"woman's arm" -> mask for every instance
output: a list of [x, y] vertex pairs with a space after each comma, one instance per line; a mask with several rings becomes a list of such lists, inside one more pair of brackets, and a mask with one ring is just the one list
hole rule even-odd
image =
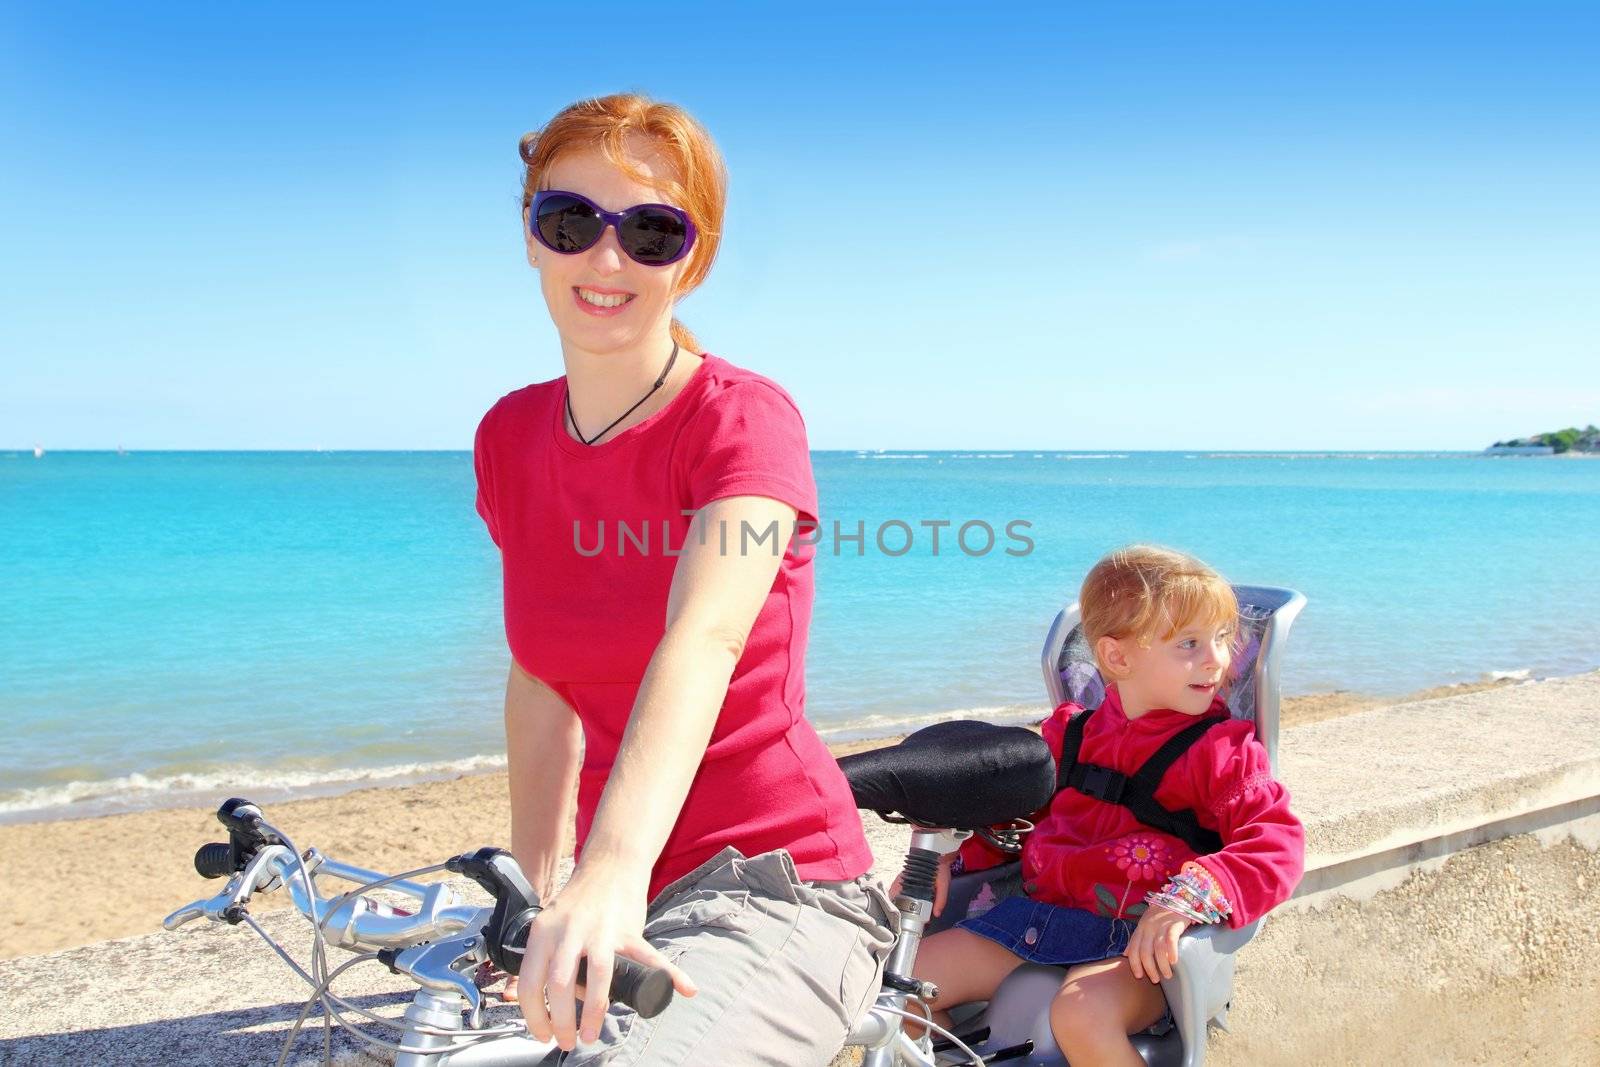
[[[669, 965], [642, 937], [650, 872], [676, 821], [707, 746], [731, 677], [758, 613], [771, 590], [797, 518], [796, 508], [766, 497], [734, 496], [713, 501], [700, 512], [675, 568], [668, 601], [665, 632], [645, 672], [621, 745], [575, 875], [531, 935], [522, 973], [529, 988], [545, 985], [550, 1008], [547, 1017], [537, 996], [521, 997], [531, 1034], [542, 1041], [553, 1035], [562, 1048], [572, 1049], [575, 1040], [574, 971], [580, 958], [588, 957], [588, 979], [595, 988], [608, 989], [613, 955], [618, 952], [658, 967]], [[595, 1040], [607, 1006], [604, 997], [586, 998], [581, 1030], [584, 1040]], [[779, 537], [744, 541], [741, 523], [762, 534], [776, 522]], [[693, 982], [672, 967], [678, 991], [692, 995]]]
[[[647, 885], [650, 872], [675, 823], [703, 757], [733, 673], [760, 608], [770, 593], [798, 513], [792, 507], [764, 497], [731, 497], [713, 502], [699, 516], [707, 533], [703, 547], [693, 528], [675, 571], [668, 599], [665, 633], [647, 669], [584, 852], [583, 864]], [[752, 535], [744, 552], [740, 550], [741, 521], [758, 533], [775, 526], [780, 535], [758, 543]], [[726, 554], [721, 550], [721, 529], [728, 530]]]
[[556, 873], [567, 846], [567, 835], [573, 819], [574, 797], [581, 752], [581, 726], [576, 714], [559, 696], [513, 661], [508, 676], [504, 706], [511, 813], [511, 848], [516, 859], [543, 903], [550, 901], [556, 886]]

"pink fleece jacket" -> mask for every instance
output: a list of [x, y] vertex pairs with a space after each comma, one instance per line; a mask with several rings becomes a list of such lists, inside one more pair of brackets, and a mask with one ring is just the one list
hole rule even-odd
[[[1211, 729], [1168, 769], [1155, 798], [1168, 809], [1193, 809], [1202, 826], [1215, 830], [1224, 842], [1221, 851], [1198, 857], [1182, 840], [1139, 823], [1128, 809], [1067, 788], [1058, 792], [1025, 844], [1022, 856], [1026, 892], [1037, 899], [1115, 917], [1137, 914], [1147, 892], [1161, 889], [1186, 861], [1195, 859], [1210, 872], [1234, 908], [1227, 921], [1234, 928], [1246, 925], [1289, 898], [1304, 872], [1304, 829], [1290, 809], [1287, 789], [1272, 777], [1268, 757], [1249, 721], [1229, 718]], [[1114, 685], [1100, 708], [1087, 722], [1078, 758], [1130, 775], [1170, 737], [1194, 721], [1194, 717], [1174, 710], [1155, 710], [1130, 721], [1124, 713]], [[1069, 702], [1057, 707], [1042, 729], [1044, 737], [1059, 762], [1066, 724], [1084, 708]], [[1229, 711], [1219, 697], [1205, 714], [1227, 717]]]

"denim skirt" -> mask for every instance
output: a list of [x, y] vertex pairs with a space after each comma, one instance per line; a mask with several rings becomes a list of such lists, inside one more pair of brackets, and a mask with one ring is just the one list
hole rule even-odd
[[1106, 918], [1081, 909], [1055, 905], [1020, 896], [1002, 899], [991, 909], [978, 916], [961, 920], [957, 925], [998, 943], [1025, 961], [1046, 965], [1068, 966], [1120, 956], [1128, 944], [1135, 924], [1135, 920]]

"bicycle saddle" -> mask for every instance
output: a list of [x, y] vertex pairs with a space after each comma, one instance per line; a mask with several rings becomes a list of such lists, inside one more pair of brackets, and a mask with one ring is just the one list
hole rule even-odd
[[1055, 760], [1041, 737], [1026, 728], [966, 720], [938, 723], [914, 732], [897, 745], [844, 756], [838, 761], [851, 786], [858, 808], [897, 813], [918, 823], [942, 828], [975, 830], [1030, 815], [1046, 805], [1054, 793], [1056, 770]]

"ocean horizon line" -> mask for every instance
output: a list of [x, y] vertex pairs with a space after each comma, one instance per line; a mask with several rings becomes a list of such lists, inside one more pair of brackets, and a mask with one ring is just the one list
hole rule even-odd
[[[1375, 455], [1409, 458], [1444, 456], [1480, 456], [1488, 451], [1482, 448], [1244, 448], [1217, 446], [1153, 449], [1105, 447], [1079, 448], [971, 446], [947, 448], [915, 447], [878, 448], [852, 447], [810, 449], [811, 454], [848, 456], [891, 455], [913, 458], [919, 455], [968, 458], [1024, 458], [1051, 455], [1095, 456], [1107, 457], [1196, 455], [1207, 458], [1296, 456], [1301, 457], [1359, 457]], [[320, 447], [198, 448], [55, 447], [43, 450], [43, 458], [52, 455], [319, 455], [471, 455], [471, 448], [380, 448], [368, 447], [324, 448]], [[29, 458], [35, 455], [35, 445], [0, 449], [0, 458]]]

